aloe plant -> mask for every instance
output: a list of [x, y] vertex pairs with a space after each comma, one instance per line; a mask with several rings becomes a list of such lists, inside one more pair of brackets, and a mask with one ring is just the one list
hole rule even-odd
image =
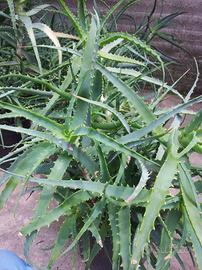
[[[192, 247], [198, 269], [202, 268], [201, 255], [202, 235], [201, 204], [197, 197], [201, 190], [201, 180], [194, 182], [193, 177], [201, 177], [201, 168], [194, 167], [188, 159], [192, 152], [202, 153], [201, 128], [201, 112], [195, 113], [188, 109], [193, 105], [202, 102], [202, 96], [191, 99], [185, 98], [164, 81], [164, 65], [161, 55], [135, 35], [116, 32], [106, 33], [106, 22], [115, 9], [110, 11], [106, 18], [101, 19], [95, 11], [89, 18], [85, 1], [78, 1], [78, 17], [72, 13], [65, 1], [59, 0], [61, 11], [70, 22], [73, 29], [71, 34], [73, 38], [60, 42], [56, 32], [43, 26], [53, 44], [38, 44], [31, 19], [36, 9], [28, 11], [20, 10], [20, 15], [16, 16], [12, 1], [8, 0], [13, 24], [20, 18], [27, 29], [36, 61], [35, 66], [30, 74], [12, 72], [0, 75], [0, 119], [5, 121], [0, 125], [0, 129], [21, 133], [22, 139], [19, 146], [0, 159], [0, 164], [13, 160], [12, 164], [1, 179], [2, 191], [0, 195], [1, 209], [19, 184], [24, 189], [29, 181], [39, 187], [40, 197], [30, 223], [20, 230], [26, 237], [27, 254], [32, 240], [40, 229], [64, 216], [64, 222], [59, 229], [57, 238], [51, 252], [49, 270], [60, 255], [64, 256], [77, 245], [82, 245], [81, 254], [86, 262], [86, 269], [89, 268], [94, 258], [105, 245], [106, 239], [110, 239], [112, 246], [112, 270], [147, 269], [148, 265], [156, 269], [169, 269], [172, 258], [176, 257], [183, 268], [180, 258], [180, 249]], [[159, 103], [168, 92], [180, 96], [182, 102], [177, 106], [165, 111], [159, 108]], [[145, 85], [154, 90], [152, 102], [148, 102], [140, 91]], [[42, 63], [44, 48], [54, 60], [55, 66], [50, 67]], [[194, 114], [192, 122], [183, 129], [179, 119], [188, 114]], [[162, 81], [153, 76], [155, 69], [162, 70]], [[27, 119], [30, 123], [30, 128], [23, 127], [21, 119]], [[59, 204], [50, 210], [48, 206], [55, 198]], [[8, 125], [7, 119], [15, 119], [15, 126]], [[169, 128], [164, 124], [169, 120], [175, 118]], [[69, 237], [72, 241], [66, 249], [66, 243]], [[171, 193], [172, 187], [176, 190], [176, 196]], [[193, 87], [189, 93], [193, 94]]]

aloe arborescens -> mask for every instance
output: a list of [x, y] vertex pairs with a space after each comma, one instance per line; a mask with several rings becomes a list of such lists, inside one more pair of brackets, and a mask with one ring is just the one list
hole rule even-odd
[[[180, 93], [181, 104], [167, 111], [159, 109], [158, 104], [164, 94], [169, 92], [176, 93], [176, 89], [153, 77], [153, 70], [161, 68], [164, 74], [164, 65], [159, 54], [146, 44], [133, 35], [121, 33], [105, 33], [106, 24], [96, 14], [91, 16], [91, 23], [86, 13], [85, 1], [79, 1], [78, 18], [73, 14], [63, 0], [60, 0], [62, 11], [72, 23], [74, 39], [58, 43], [57, 33], [46, 27], [40, 28], [55, 44], [50, 46], [44, 36], [44, 44], [36, 46], [35, 28], [31, 21], [33, 14], [49, 7], [44, 5], [39, 9], [25, 12], [21, 9], [20, 14], [13, 19], [13, 8], [11, 14], [12, 21], [15, 26], [17, 20], [21, 20], [27, 28], [29, 38], [33, 48], [36, 65], [31, 68], [37, 73], [28, 75], [17, 73], [12, 73], [0, 76], [1, 107], [1, 119], [16, 118], [16, 127], [1, 123], [0, 129], [18, 132], [22, 134], [21, 144], [6, 156], [0, 159], [1, 164], [13, 158], [12, 165], [2, 179], [3, 190], [0, 196], [1, 208], [18, 185], [26, 186], [29, 181], [37, 184], [40, 188], [40, 198], [31, 222], [21, 230], [28, 240], [39, 230], [63, 216], [65, 220], [61, 226], [51, 254], [49, 265], [50, 269], [61, 253], [65, 254], [79, 243], [83, 246], [83, 254], [88, 268], [93, 259], [105, 243], [105, 239], [110, 238], [113, 244], [112, 269], [131, 270], [141, 268], [169, 269], [171, 260], [174, 256], [182, 263], [179, 257], [179, 252], [182, 247], [193, 248], [198, 268], [202, 268], [201, 254], [202, 244], [202, 234], [201, 205], [197, 197], [201, 189], [200, 181], [193, 182], [192, 176], [200, 176], [202, 170], [193, 166], [188, 160], [189, 154], [194, 151], [201, 152], [201, 112], [193, 116], [192, 122], [186, 128], [181, 128], [177, 116], [189, 113], [188, 108], [192, 105], [202, 101], [202, 96], [185, 101]], [[153, 104], [148, 104], [137, 90], [146, 84], [154, 88]], [[48, 51], [53, 58], [59, 60], [54, 67], [44, 66], [42, 62], [44, 49]], [[19, 124], [24, 118], [29, 120], [31, 127], [28, 129]], [[58, 207], [48, 210], [51, 201], [58, 199]], [[163, 125], [174, 116], [175, 120], [169, 129]], [[65, 243], [67, 238], [73, 238], [71, 243], [65, 250]], [[179, 191], [175, 196], [170, 193], [171, 186]], [[40, 178], [36, 176], [43, 173], [46, 177]], [[93, 236], [94, 241], [86, 241]], [[8, 0], [11, 9], [13, 2]]]

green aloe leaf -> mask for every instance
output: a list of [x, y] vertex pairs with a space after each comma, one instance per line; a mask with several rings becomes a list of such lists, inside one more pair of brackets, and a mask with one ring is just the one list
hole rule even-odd
[[[49, 186], [44, 186], [41, 192], [40, 191], [40, 196], [34, 215], [34, 217], [42, 216], [46, 213], [50, 203], [53, 198], [54, 193], [56, 189], [56, 188]], [[71, 160], [71, 157], [66, 153], [64, 153], [60, 155], [59, 156], [51, 170], [51, 171], [47, 179], [49, 179], [49, 180], [57, 178], [58, 180], [62, 180], [63, 177], [68, 167]]]
[[174, 116], [179, 113], [184, 109], [188, 107], [201, 102], [202, 100], [202, 96], [199, 96], [185, 103], [179, 105], [175, 107], [171, 110], [169, 112], [165, 113], [157, 119], [153, 121], [148, 125], [136, 131], [122, 137], [119, 141], [120, 142], [124, 144], [138, 140], [142, 137], [153, 131], [159, 127], [163, 124], [168, 120]]
[[[86, 98], [89, 98], [91, 93], [92, 83], [92, 78], [94, 75], [94, 71], [93, 64], [96, 60], [97, 42], [97, 36], [99, 28], [99, 23], [98, 19], [94, 16], [93, 15], [91, 22], [91, 24], [85, 48], [83, 54], [80, 73], [79, 78], [79, 86], [76, 92], [76, 95]], [[88, 103], [87, 103], [82, 100], [78, 100], [76, 106], [75, 113], [71, 127], [73, 129], [85, 123], [86, 121], [87, 115], [89, 108], [89, 107]]]
[[[121, 203], [127, 206], [128, 204], [124, 202], [134, 191], [134, 189], [130, 187], [124, 186], [118, 186], [114, 184], [112, 185], [113, 184], [102, 183], [99, 181], [94, 182], [89, 180], [88, 181], [84, 180], [67, 180], [59, 181], [54, 179], [48, 180], [49, 179], [35, 178], [32, 177], [28, 179], [33, 183], [37, 183], [43, 186], [44, 185], [48, 185], [54, 187], [60, 187], [67, 188], [75, 190], [79, 189], [80, 190], [91, 192], [96, 196], [101, 196], [105, 195], [108, 198], [113, 198], [121, 200], [120, 204]], [[143, 189], [137, 196], [134, 200], [134, 201], [129, 204], [134, 205], [139, 205], [139, 204], [143, 205], [147, 202], [151, 192], [147, 189]]]
[[100, 166], [101, 178], [102, 176], [101, 182], [105, 183], [109, 183], [111, 178], [107, 164], [107, 162], [104, 154], [100, 145], [97, 145], [97, 149], [99, 160]]
[[[32, 23], [32, 27], [41, 31], [45, 33], [54, 44], [57, 47], [61, 47], [59, 40], [57, 37], [56, 33], [49, 27], [45, 24], [41, 23]], [[62, 64], [62, 51], [58, 49], [58, 54], [59, 64]]]
[[61, 204], [57, 207], [50, 211], [46, 214], [40, 217], [37, 217], [34, 219], [26, 226], [22, 229], [22, 233], [25, 235], [29, 235], [34, 231], [41, 229], [43, 227], [48, 226], [53, 222], [58, 220], [61, 216], [70, 215], [72, 214], [72, 207], [75, 207], [84, 202], [94, 197], [87, 192], [83, 191], [77, 191], [70, 196]]
[[[56, 150], [55, 146], [47, 142], [41, 142], [43, 143], [39, 143], [26, 151], [18, 158], [16, 162], [11, 165], [10, 171], [15, 175], [20, 175], [24, 178], [30, 177], [32, 174], [43, 161], [54, 153]], [[19, 180], [14, 176], [10, 176], [7, 180], [6, 186], [4, 188], [0, 195], [0, 208], [2, 208], [5, 203], [10, 197], [12, 193], [15, 189], [19, 183]]]
[[98, 52], [99, 56], [102, 58], [110, 60], [119, 62], [123, 63], [127, 63], [134, 64], [140, 66], [144, 66], [146, 65], [142, 62], [135, 59], [130, 58], [123, 55], [119, 55], [110, 53], [107, 53], [101, 50], [101, 51]]
[[55, 145], [63, 150], [67, 152], [71, 155], [82, 164], [83, 167], [87, 169], [90, 174], [94, 174], [98, 169], [98, 167], [94, 160], [93, 160], [83, 151], [79, 148], [73, 145], [69, 144], [69, 142], [63, 139], [62, 139], [55, 137], [49, 133], [26, 128], [16, 127], [5, 125], [0, 125], [0, 129], [7, 130], [15, 132], [19, 132], [23, 134], [29, 135], [33, 137], [39, 138], [50, 142], [50, 143]]
[[201, 210], [201, 206], [199, 205], [195, 187], [192, 181], [193, 181], [190, 172], [184, 163], [180, 163], [179, 168], [180, 183], [183, 200], [183, 206], [185, 217], [187, 221], [188, 225], [187, 223], [188, 228], [190, 228], [189, 233], [190, 231], [190, 237], [193, 244], [194, 249], [196, 256], [196, 260], [200, 269], [202, 265], [201, 262], [201, 257], [199, 254], [199, 250], [201, 249], [202, 245], [202, 227]]
[[120, 235], [119, 230], [118, 215], [119, 207], [114, 205], [110, 203], [108, 203], [108, 213], [111, 230], [112, 236], [112, 241], [113, 245], [112, 250], [113, 254], [112, 261], [112, 270], [116, 270], [119, 269], [120, 263], [120, 256], [119, 258], [120, 252]]
[[158, 52], [153, 49], [147, 44], [143, 41], [137, 38], [137, 36], [128, 34], [126, 33], [122, 33], [116, 32], [118, 33], [112, 33], [106, 34], [104, 38], [101, 40], [100, 45], [103, 46], [111, 42], [121, 38], [122, 39], [125, 41], [127, 41], [136, 46], [139, 48], [143, 49], [147, 54], [152, 56], [158, 60], [161, 65], [163, 73], [164, 71], [164, 65]]
[[149, 108], [139, 96], [126, 84], [120, 79], [106, 69], [106, 68], [99, 64], [96, 64], [96, 69], [100, 71], [114, 86], [115, 87], [120, 91], [122, 95], [126, 97], [130, 104], [135, 108], [142, 118], [147, 124], [151, 123], [155, 118], [154, 114], [150, 110]]
[[134, 190], [133, 194], [128, 198], [127, 198], [126, 202], [129, 203], [134, 200], [144, 187], [145, 187], [146, 183], [149, 179], [149, 173], [147, 169], [142, 162], [139, 161], [141, 170], [142, 172], [141, 177], [137, 185]]
[[[19, 92], [25, 93], [33, 95], [34, 94], [36, 95], [37, 94], [39, 95], [51, 97], [52, 95], [52, 93], [50, 92], [36, 89], [30, 88], [18, 87], [11, 86], [7, 87], [0, 87], [0, 91], [3, 90], [3, 91], [7, 91], [4, 95], [5, 97], [8, 93], [9, 95], [15, 93], [16, 91]], [[1, 98], [3, 98], [3, 93], [0, 97]]]
[[7, 109], [11, 111], [17, 115], [15, 116], [22, 116], [26, 118], [27, 119], [32, 121], [38, 125], [43, 127], [52, 132], [53, 135], [58, 137], [59, 138], [64, 139], [65, 137], [65, 135], [63, 135], [63, 126], [52, 120], [47, 117], [43, 116], [40, 114], [24, 108], [4, 102], [0, 101], [0, 107]]
[[80, 38], [83, 38], [84, 36], [83, 32], [78, 19], [77, 19], [71, 11], [68, 6], [64, 0], [59, 0], [59, 2], [63, 8], [64, 12], [64, 13], [68, 18], [71, 22]]
[[38, 69], [39, 67], [40, 74], [43, 74], [42, 64], [41, 61], [37, 45], [35, 34], [33, 28], [33, 24], [31, 18], [25, 15], [20, 15], [20, 18], [21, 20], [24, 24], [26, 28], [28, 34], [31, 41], [35, 56], [38, 64]]
[[191, 240], [193, 247], [195, 255], [195, 257], [198, 267], [198, 269], [201, 269], [202, 267], [202, 258], [201, 253], [202, 247], [201, 242], [196, 234], [196, 233], [193, 226], [193, 221], [191, 221], [189, 217], [185, 208], [183, 208], [184, 212], [185, 219], [184, 217], [184, 219], [185, 225], [189, 235], [189, 239]]
[[16, 132], [23, 134], [29, 135], [30, 136], [35, 137], [48, 141], [53, 144], [54, 144], [59, 147], [60, 147], [64, 150], [68, 150], [68, 143], [61, 139], [59, 139], [51, 135], [50, 133], [38, 131], [36, 130], [24, 128], [11, 126], [5, 125], [0, 125], [0, 129], [5, 130]]
[[123, 270], [128, 270], [130, 265], [131, 249], [131, 225], [130, 208], [128, 207], [123, 207], [119, 210], [118, 217], [119, 222], [119, 226], [120, 244], [121, 242], [120, 249], [120, 253], [122, 260], [122, 264]]
[[78, 21], [80, 22], [81, 27], [84, 33], [85, 31], [86, 33], [87, 24], [86, 19], [87, 15], [86, 12], [87, 14], [86, 10], [87, 10], [86, 4], [86, 0], [81, 0], [77, 2], [78, 17]]
[[[174, 178], [177, 173], [177, 167], [179, 162], [176, 157], [178, 148], [177, 135], [176, 131], [173, 131], [171, 138], [170, 145], [170, 149], [167, 155], [167, 157], [156, 178], [146, 209], [143, 219], [139, 227], [136, 232], [133, 242], [133, 248], [132, 253], [131, 264], [130, 269], [138, 269], [140, 260], [143, 254], [145, 247], [150, 241], [150, 234], [154, 226], [154, 223], [159, 214], [161, 207], [164, 205], [166, 196], [168, 194], [168, 190], [171, 185]], [[166, 175], [166, 181], [164, 180]]]
[[170, 264], [172, 256], [173, 249], [172, 244], [173, 246], [173, 242], [174, 232], [177, 227], [180, 220], [181, 215], [179, 211], [174, 209], [169, 212], [166, 218], [165, 223], [163, 229], [161, 233], [161, 237], [160, 244], [158, 252], [156, 267], [156, 270], [169, 270], [170, 268]]
[[92, 212], [88, 219], [87, 219], [85, 223], [77, 235], [74, 239], [73, 241], [69, 246], [63, 253], [64, 254], [65, 254], [74, 248], [75, 246], [78, 242], [82, 236], [88, 229], [97, 218], [102, 214], [105, 204], [105, 202], [103, 198], [101, 201], [97, 201], [92, 210]]
[[113, 17], [116, 12], [116, 10], [120, 8], [125, 2], [124, 0], [119, 0], [119, 2], [118, 0], [116, 4], [113, 4], [115, 5], [111, 8], [110, 8], [108, 12], [105, 16], [102, 23], [102, 28], [104, 27], [107, 22], [110, 18], [111, 17]]
[[[92, 236], [96, 239], [96, 243], [102, 248], [103, 248], [103, 245], [102, 238], [99, 231], [100, 219], [102, 218], [96, 218], [98, 219], [94, 222], [92, 224], [88, 229], [92, 234]], [[85, 221], [86, 223], [86, 220]]]
[[87, 136], [92, 139], [96, 141], [100, 142], [106, 145], [114, 150], [119, 151], [126, 154], [127, 155], [129, 155], [133, 157], [141, 160], [147, 162], [147, 163], [155, 168], [159, 166], [158, 163], [155, 162], [143, 156], [142, 155], [118, 142], [110, 137], [95, 130], [93, 128], [81, 127], [82, 128], [78, 128], [75, 132], [75, 135], [80, 136]]
[[14, 77], [12, 78], [18, 78], [22, 80], [28, 81], [29, 84], [30, 82], [45, 86], [47, 89], [51, 90], [56, 93], [60, 95], [62, 97], [68, 100], [71, 98], [71, 95], [68, 93], [64, 91], [52, 84], [47, 81], [47, 80], [41, 78], [43, 77], [42, 75], [38, 77], [33, 77], [20, 74], [19, 74], [11, 73], [13, 74], [8, 74], [0, 76], [0, 80]]
[[115, 115], [119, 120], [125, 128], [128, 133], [130, 133], [130, 128], [128, 124], [121, 113], [116, 110], [108, 105], [102, 102], [95, 101], [88, 99], [78, 96], [76, 96], [77, 98], [82, 100], [88, 103], [105, 109], [109, 111]]
[[60, 256], [63, 250], [66, 243], [72, 234], [72, 228], [76, 226], [76, 222], [74, 214], [70, 216], [66, 217], [61, 226], [57, 235], [57, 238], [54, 244], [54, 246], [51, 252], [51, 254], [49, 262], [48, 267], [52, 267], [54, 263]]
[[116, 73], [114, 74], [126, 75], [131, 76], [143, 81], [148, 82], [154, 85], [165, 88], [165, 89], [170, 91], [176, 93], [177, 90], [173, 89], [172, 86], [167, 85], [167, 83], [165, 83], [162, 81], [156, 78], [148, 76], [143, 73], [139, 71], [134, 70], [136, 69], [123, 68], [107, 67], [107, 69], [111, 72]]
[[17, 37], [17, 26], [16, 19], [15, 8], [14, 1], [12, 0], [7, 0], [8, 5], [10, 12], [11, 19], [13, 27], [15, 34], [16, 39]]

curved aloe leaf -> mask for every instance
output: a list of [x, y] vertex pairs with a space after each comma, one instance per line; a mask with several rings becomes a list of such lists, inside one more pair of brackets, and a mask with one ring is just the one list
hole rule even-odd
[[[52, 32], [52, 29], [45, 24], [41, 23], [34, 23], [33, 22], [32, 27], [41, 31], [45, 33], [54, 44], [56, 47], [60, 47], [60, 43], [57, 37], [57, 36], [53, 30]], [[62, 51], [60, 50], [58, 50], [58, 54], [59, 64], [62, 64]]]
[[80, 127], [82, 128], [78, 128], [75, 132], [75, 135], [80, 136], [89, 136], [87, 137], [94, 139], [92, 140], [98, 141], [117, 151], [119, 151], [128, 155], [146, 162], [150, 165], [154, 167], [154, 168], [159, 166], [158, 163], [155, 162], [145, 157], [133, 150], [123, 145], [110, 137], [103, 134], [91, 128], [84, 127]]
[[[104, 196], [104, 195], [108, 198], [114, 198], [123, 201], [124, 206], [128, 206], [124, 201], [133, 193], [134, 189], [130, 187], [113, 185], [112, 184], [102, 183], [99, 181], [94, 182], [89, 180], [88, 181], [84, 180], [66, 180], [60, 181], [53, 179], [50, 180], [41, 178], [39, 179], [32, 177], [28, 179], [32, 182], [37, 183], [43, 186], [44, 185], [48, 185], [54, 187], [60, 187], [69, 188], [74, 190], [78, 189], [90, 192], [98, 196]], [[131, 204], [132, 205], [137, 205], [141, 204], [144, 205], [148, 200], [151, 192], [149, 190], [143, 189], [137, 196]]]
[[119, 228], [120, 244], [121, 242], [120, 249], [120, 253], [122, 260], [122, 264], [123, 270], [128, 270], [130, 265], [131, 249], [131, 225], [130, 208], [128, 207], [123, 207], [119, 210], [118, 215], [119, 224]]
[[138, 140], [142, 137], [153, 131], [159, 127], [172, 117], [179, 113], [184, 109], [194, 104], [200, 103], [202, 100], [202, 95], [191, 100], [186, 103], [181, 104], [177, 106], [170, 111], [164, 114], [157, 119], [153, 121], [148, 125], [137, 131], [131, 133], [122, 137], [122, 138], [118, 141], [124, 144]]
[[95, 220], [102, 214], [105, 204], [105, 200], [103, 199], [99, 201], [93, 206], [92, 212], [88, 219], [87, 219], [85, 223], [79, 232], [76, 236], [73, 241], [69, 246], [63, 253], [64, 254], [65, 254], [74, 248], [74, 247], [78, 242], [82, 236], [88, 229]]
[[45, 9], [51, 6], [50, 4], [41, 4], [43, 5], [38, 5], [32, 9], [28, 11], [26, 11], [26, 15], [30, 17], [35, 15]]
[[83, 38], [84, 36], [83, 32], [78, 19], [76, 18], [67, 5], [64, 0], [59, 0], [59, 2], [63, 8], [64, 9], [64, 13], [69, 19], [76, 30], [80, 38]]
[[144, 66], [146, 65], [142, 62], [135, 59], [130, 58], [123, 55], [119, 55], [110, 53], [107, 53], [101, 50], [101, 51], [98, 52], [99, 56], [102, 58], [110, 60], [119, 62], [126, 63], [134, 64], [140, 66]]
[[105, 109], [109, 111], [115, 115], [119, 120], [125, 128], [128, 133], [130, 133], [130, 128], [128, 124], [121, 113], [116, 111], [116, 110], [111, 107], [108, 105], [102, 102], [95, 101], [88, 99], [78, 96], [76, 96], [77, 98], [82, 100], [88, 103]]
[[145, 122], [148, 123], [152, 122], [155, 118], [154, 114], [152, 112], [140, 97], [127, 85], [120, 79], [107, 70], [106, 68], [99, 64], [96, 64], [95, 66], [97, 70], [99, 70], [121, 93], [121, 94], [127, 98], [129, 102], [137, 111]]
[[[42, 143], [38, 143], [38, 145], [34, 145], [33, 147], [29, 149], [20, 156], [15, 163], [11, 166], [10, 171], [15, 174], [17, 175], [21, 175], [24, 177], [30, 177], [31, 175], [42, 162], [47, 158], [53, 154], [56, 150], [55, 146], [50, 144], [51, 143], [43, 142]], [[17, 186], [19, 182], [19, 181], [16, 176], [12, 176], [8, 178], [7, 183], [0, 195], [0, 208], [4, 207], [3, 206]]]
[[[36, 211], [35, 209], [34, 217], [42, 216], [47, 213], [46, 212], [53, 197], [53, 195], [56, 189], [55, 187], [48, 186], [44, 186], [41, 192], [40, 193], [40, 197], [37, 206]], [[62, 180], [63, 177], [68, 167], [71, 160], [71, 159], [67, 153], [64, 153], [60, 155], [59, 156], [51, 170], [51, 171], [47, 179], [49, 179], [49, 180], [57, 178], [58, 180]]]
[[139, 71], [137, 71], [134, 69], [123, 68], [107, 67], [107, 69], [111, 72], [118, 74], [120, 74], [132, 76], [136, 78], [144, 81], [164, 88], [171, 91], [176, 92], [176, 90], [171, 88], [173, 87], [168, 85], [167, 84], [160, 80], [156, 78], [150, 77]]
[[197, 83], [198, 81], [200, 76], [198, 63], [197, 62], [196, 58], [194, 56], [194, 60], [196, 65], [196, 78], [194, 82], [194, 83], [189, 91], [186, 96], [184, 100], [185, 100], [186, 103], [189, 99], [190, 99], [192, 94], [193, 94], [195, 87], [196, 89]]
[[16, 39], [17, 37], [17, 26], [16, 19], [15, 8], [14, 1], [12, 0], [7, 0], [8, 5], [10, 12], [11, 19], [13, 27], [15, 34]]
[[202, 267], [202, 258], [201, 253], [202, 247], [201, 243], [198, 238], [198, 236], [197, 236], [192, 223], [191, 222], [190, 218], [188, 216], [186, 209], [183, 208], [184, 212], [185, 220], [184, 218], [185, 225], [189, 235], [189, 237], [193, 245], [193, 248], [195, 253], [195, 257], [198, 267], [198, 269], [201, 269]]
[[15, 127], [6, 125], [0, 125], [0, 129], [7, 130], [15, 132], [19, 132], [23, 134], [25, 134], [42, 139], [51, 143], [57, 146], [67, 152], [71, 155], [82, 164], [83, 167], [87, 169], [90, 174], [94, 174], [98, 169], [98, 167], [96, 163], [84, 152], [79, 148], [73, 145], [69, 144], [69, 142], [65, 140], [52, 136], [50, 133], [29, 129], [19, 127]]
[[47, 117], [43, 116], [40, 114], [24, 108], [4, 102], [1, 102], [0, 100], [0, 107], [7, 109], [15, 113], [17, 117], [18, 116], [22, 116], [34, 122], [38, 125], [43, 127], [52, 132], [53, 135], [59, 137], [57, 138], [65, 139], [65, 135], [63, 135], [63, 126], [54, 121]]
[[[75, 94], [85, 98], [89, 98], [91, 93], [92, 85], [92, 78], [94, 75], [94, 71], [93, 64], [96, 60], [97, 42], [97, 36], [99, 28], [99, 22], [95, 16], [93, 16], [91, 22], [91, 24], [89, 32], [87, 39], [86, 46], [84, 50], [80, 73], [79, 78], [79, 86]], [[89, 109], [89, 105], [85, 102], [81, 100], [78, 100], [76, 106], [75, 113], [71, 127], [72, 128], [78, 127], [86, 122], [87, 114]]]
[[118, 39], [111, 42], [105, 45], [100, 51], [101, 52], [109, 53], [111, 50], [123, 42], [123, 39], [122, 38], [118, 38]]
[[108, 203], [108, 213], [109, 219], [112, 235], [113, 248], [112, 249], [113, 253], [112, 262], [112, 270], [116, 270], [119, 269], [120, 263], [120, 256], [119, 258], [120, 250], [120, 237], [119, 230], [118, 215], [119, 207], [114, 205], [110, 203]]
[[38, 64], [38, 69], [39, 67], [40, 74], [43, 74], [43, 71], [41, 61], [39, 54], [39, 53], [36, 40], [33, 28], [33, 24], [31, 18], [25, 15], [20, 15], [20, 18], [21, 20], [24, 24], [26, 28], [28, 34], [31, 41], [35, 56]]
[[[140, 260], [143, 254], [146, 245], [150, 240], [150, 234], [154, 226], [154, 223], [159, 214], [161, 207], [164, 205], [166, 196], [174, 178], [177, 172], [178, 161], [176, 157], [178, 148], [177, 138], [177, 133], [174, 131], [172, 135], [170, 144], [171, 144], [167, 157], [156, 178], [146, 209], [143, 219], [139, 227], [136, 232], [133, 242], [133, 248], [132, 253], [131, 264], [130, 269], [138, 269]], [[164, 180], [166, 175], [166, 181]]]
[[201, 212], [202, 214], [201, 208], [197, 200], [198, 200], [194, 184], [191, 182], [193, 181], [190, 172], [187, 168], [185, 164], [181, 163], [180, 162], [179, 168], [180, 184], [182, 193], [183, 201], [183, 206], [185, 217], [187, 221], [187, 225], [189, 229], [191, 241], [192, 241], [194, 249], [196, 256], [196, 260], [200, 269], [202, 265], [201, 255], [199, 255], [199, 251], [202, 247], [202, 225]]
[[34, 231], [38, 230], [45, 226], [49, 226], [52, 222], [57, 221], [61, 216], [66, 215], [71, 215], [72, 213], [72, 207], [75, 207], [84, 202], [94, 197], [87, 192], [83, 191], [77, 191], [67, 198], [64, 202], [54, 209], [46, 214], [40, 217], [37, 217], [34, 219], [26, 226], [22, 229], [22, 233], [25, 235], [29, 235], [30, 234]]
[[142, 172], [141, 177], [137, 185], [134, 190], [133, 194], [128, 198], [127, 199], [126, 201], [129, 205], [130, 203], [130, 202], [134, 200], [141, 191], [145, 186], [147, 181], [148, 181], [149, 177], [149, 173], [147, 169], [142, 162], [139, 161]]
[[76, 227], [76, 217], [73, 215], [66, 217], [58, 232], [56, 241], [55, 241], [53, 249], [52, 249], [50, 258], [49, 262], [48, 267], [52, 267], [54, 263], [61, 254], [67, 241], [70, 237], [72, 234], [72, 229], [75, 225]]
[[121, 38], [122, 39], [126, 41], [128, 41], [140, 48], [157, 59], [159, 59], [158, 60], [162, 67], [162, 70], [164, 70], [164, 65], [161, 59], [159, 54], [148, 45], [146, 43], [139, 39], [134, 35], [126, 34], [127, 33], [122, 33], [116, 32], [118, 33], [112, 33], [106, 34], [104, 38], [101, 40], [100, 44], [101, 46], [105, 46], [106, 44]]
[[99, 160], [100, 166], [101, 178], [102, 176], [101, 182], [105, 183], [109, 183], [111, 178], [108, 168], [106, 159], [102, 150], [99, 144], [97, 147], [97, 149]]
[[172, 256], [172, 248], [173, 242], [174, 232], [177, 227], [180, 220], [181, 215], [179, 211], [174, 209], [169, 212], [166, 218], [164, 226], [161, 233], [161, 237], [160, 244], [158, 252], [156, 267], [156, 270], [169, 270], [170, 268], [170, 263]]

